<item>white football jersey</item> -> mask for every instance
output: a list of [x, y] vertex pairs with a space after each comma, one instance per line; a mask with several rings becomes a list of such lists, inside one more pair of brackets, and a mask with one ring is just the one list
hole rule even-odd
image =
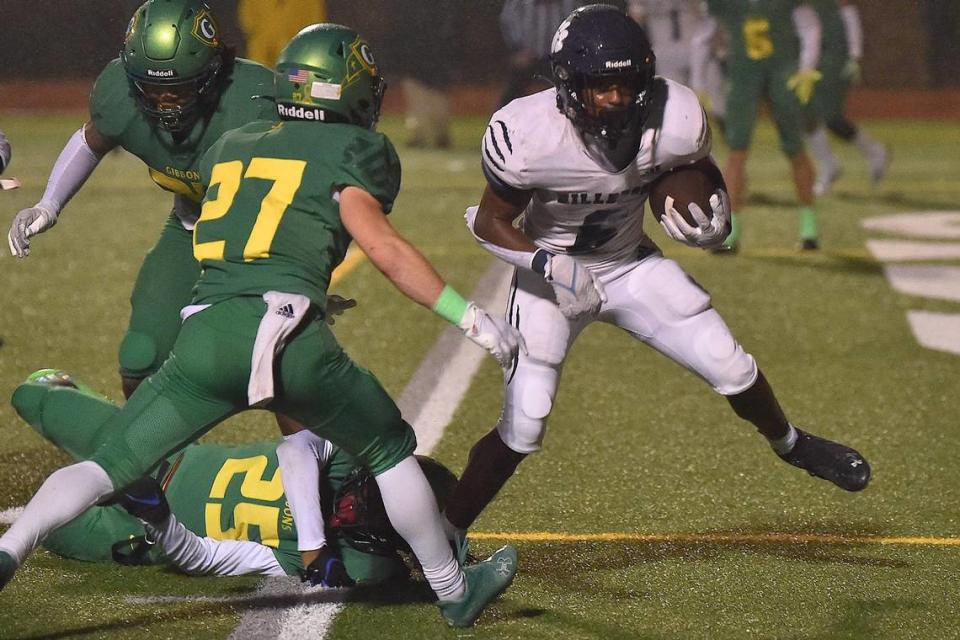
[[494, 190], [508, 188], [533, 192], [523, 218], [523, 232], [538, 246], [553, 252], [574, 255], [591, 269], [604, 269], [635, 257], [642, 246], [653, 246], [641, 227], [649, 184], [665, 170], [699, 160], [709, 154], [711, 143], [709, 126], [696, 95], [686, 86], [658, 77], [650, 89], [652, 95], [648, 118], [637, 155], [622, 171], [612, 173], [592, 158], [575, 127], [557, 108], [556, 89], [551, 89], [513, 101], [493, 114], [482, 143], [483, 171]]

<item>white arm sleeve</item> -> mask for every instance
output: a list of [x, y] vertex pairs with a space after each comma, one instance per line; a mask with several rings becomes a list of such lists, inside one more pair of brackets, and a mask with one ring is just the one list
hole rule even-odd
[[859, 59], [863, 57], [863, 33], [858, 7], [848, 4], [841, 7], [841, 15], [844, 25], [846, 38], [848, 45], [848, 53], [850, 58]]
[[320, 470], [326, 463], [332, 452], [332, 444], [308, 430], [304, 430], [286, 437], [277, 447], [277, 454], [285, 492], [297, 529], [299, 551], [318, 550], [326, 544], [324, 517], [320, 503]]
[[271, 576], [285, 576], [286, 574], [270, 548], [252, 541], [229, 540], [219, 541], [206, 537], [202, 538], [189, 530], [171, 515], [161, 528], [145, 522], [147, 532], [173, 564], [186, 573], [193, 575], [233, 576], [256, 574]]
[[473, 206], [466, 209], [464, 217], [468, 228], [481, 247], [503, 261], [518, 267], [530, 270], [535, 252], [530, 252], [508, 249], [495, 244], [491, 243], [477, 235], [474, 229], [477, 215], [479, 207]]
[[803, 5], [795, 8], [792, 15], [795, 28], [801, 44], [799, 64], [799, 70], [815, 70], [819, 62], [821, 39], [821, 24], [815, 10], [811, 6]]
[[62, 209], [81, 187], [92, 173], [102, 158], [89, 147], [85, 139], [83, 126], [73, 134], [59, 155], [51, 171], [46, 188], [40, 203], [55, 214], [59, 214]]
[[698, 92], [706, 91], [706, 70], [712, 51], [712, 44], [718, 28], [716, 19], [712, 16], [702, 18], [698, 27], [692, 36], [690, 46], [691, 88]]

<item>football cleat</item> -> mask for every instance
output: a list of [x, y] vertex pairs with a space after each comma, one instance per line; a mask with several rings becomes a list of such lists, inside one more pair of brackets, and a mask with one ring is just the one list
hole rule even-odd
[[854, 492], [863, 490], [869, 482], [871, 475], [870, 464], [855, 450], [846, 446], [805, 432], [797, 428], [798, 439], [791, 451], [785, 454], [776, 454], [782, 459], [792, 465], [805, 470], [811, 475], [831, 482], [845, 490]]
[[77, 384], [68, 373], [62, 370], [49, 368], [36, 371], [27, 377], [26, 382], [31, 383], [43, 384], [49, 386], [58, 386], [74, 388], [78, 388]]
[[0, 590], [2, 590], [14, 575], [18, 567], [16, 561], [7, 553], [3, 551], [0, 551]]
[[801, 240], [800, 247], [802, 251], [810, 251], [819, 249], [819, 243], [816, 237], [810, 237], [808, 238], [802, 238]]
[[475, 565], [464, 568], [465, 580], [465, 594], [458, 600], [441, 600], [436, 603], [448, 625], [455, 627], [471, 627], [485, 607], [511, 585], [517, 570], [518, 558], [516, 548], [506, 545], [497, 551], [486, 560]]

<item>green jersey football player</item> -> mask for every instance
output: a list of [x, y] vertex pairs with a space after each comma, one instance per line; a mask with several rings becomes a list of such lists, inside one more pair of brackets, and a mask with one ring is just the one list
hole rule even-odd
[[173, 194], [173, 207], [157, 242], [145, 258], [132, 293], [130, 322], [119, 351], [119, 366], [127, 398], [140, 381], [157, 370], [172, 347], [180, 325], [179, 310], [190, 301], [192, 288], [199, 275], [199, 267], [192, 254], [191, 234], [203, 195], [199, 173], [200, 158], [224, 132], [257, 119], [274, 119], [272, 71], [259, 64], [235, 57], [230, 48], [224, 45], [216, 19], [208, 6], [200, 0], [149, 0], [136, 10], [128, 25], [120, 57], [108, 63], [96, 81], [90, 97], [90, 118], [69, 140], [54, 164], [45, 192], [37, 204], [16, 214], [8, 235], [11, 254], [23, 258], [30, 253], [32, 237], [51, 228], [73, 195], [79, 190], [106, 153], [119, 146], [146, 163], [150, 178], [161, 188]]
[[416, 435], [374, 376], [350, 360], [322, 319], [331, 272], [342, 261], [351, 239], [403, 294], [460, 327], [468, 338], [488, 350], [504, 368], [512, 365], [522, 342], [515, 328], [465, 300], [445, 283], [424, 256], [397, 232], [387, 219], [400, 186], [400, 165], [391, 142], [374, 130], [385, 86], [369, 46], [353, 29], [324, 23], [304, 29], [285, 47], [276, 66], [275, 93], [280, 122], [256, 121], [223, 135], [199, 163], [200, 182], [207, 191], [194, 232], [194, 252], [202, 272], [170, 356], [102, 428], [101, 444], [89, 459], [52, 473], [0, 540], [0, 586], [5, 585], [38, 542], [96, 503], [137, 481], [172, 453], [195, 441], [223, 419], [249, 408], [260, 407], [285, 414], [356, 457], [374, 476], [391, 524], [411, 548], [437, 597], [442, 616], [453, 626], [471, 626], [484, 608], [511, 583], [517, 566], [516, 550], [506, 545], [484, 562], [463, 568], [452, 553], [432, 491], [413, 455]]
[[732, 231], [724, 243], [724, 250], [737, 250], [740, 238], [740, 221], [738, 213], [742, 210], [746, 180], [746, 165], [753, 131], [761, 102], [768, 101], [778, 133], [781, 149], [790, 161], [795, 189], [800, 206], [800, 245], [802, 249], [815, 249], [819, 246], [813, 192], [814, 170], [803, 146], [802, 107], [810, 101], [819, 73], [816, 69], [819, 52], [819, 24], [815, 12], [801, 0], [707, 0], [707, 7], [713, 20], [724, 27], [729, 39], [727, 103], [724, 134], [730, 151], [723, 173], [729, 190], [732, 212]]
[[[44, 540], [45, 547], [63, 556], [87, 561], [138, 564], [172, 563], [187, 573], [213, 575], [300, 575], [324, 586], [345, 586], [354, 581], [370, 584], [405, 575], [406, 569], [397, 551], [404, 546], [386, 520], [379, 496], [364, 490], [365, 473], [352, 456], [305, 430], [311, 450], [322, 504], [320, 527], [329, 555], [305, 571], [298, 548], [299, 524], [293, 518], [278, 468], [284, 445], [268, 442], [241, 445], [197, 444], [169, 457], [139, 488], [141, 493], [120, 500], [130, 513], [116, 505], [92, 508]], [[19, 415], [38, 433], [79, 461], [93, 454], [100, 442], [101, 427], [120, 409], [61, 370], [43, 369], [34, 373], [13, 392], [12, 403]], [[435, 460], [417, 457], [442, 509], [457, 477]], [[79, 407], [88, 420], [79, 425], [74, 417]], [[337, 567], [343, 567], [347, 575], [338, 574]]]

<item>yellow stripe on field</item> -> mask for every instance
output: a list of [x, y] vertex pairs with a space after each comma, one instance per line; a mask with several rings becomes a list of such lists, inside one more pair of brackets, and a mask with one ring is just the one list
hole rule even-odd
[[960, 537], [872, 536], [849, 536], [828, 534], [756, 533], [671, 533], [655, 534], [621, 533], [571, 534], [554, 532], [470, 532], [469, 537], [478, 540], [527, 542], [678, 542], [711, 543], [777, 543], [800, 544], [865, 544], [931, 546], [960, 546]]
[[364, 252], [357, 250], [350, 250], [341, 263], [334, 271], [331, 277], [330, 288], [339, 283], [351, 271], [361, 262], [365, 259]]

